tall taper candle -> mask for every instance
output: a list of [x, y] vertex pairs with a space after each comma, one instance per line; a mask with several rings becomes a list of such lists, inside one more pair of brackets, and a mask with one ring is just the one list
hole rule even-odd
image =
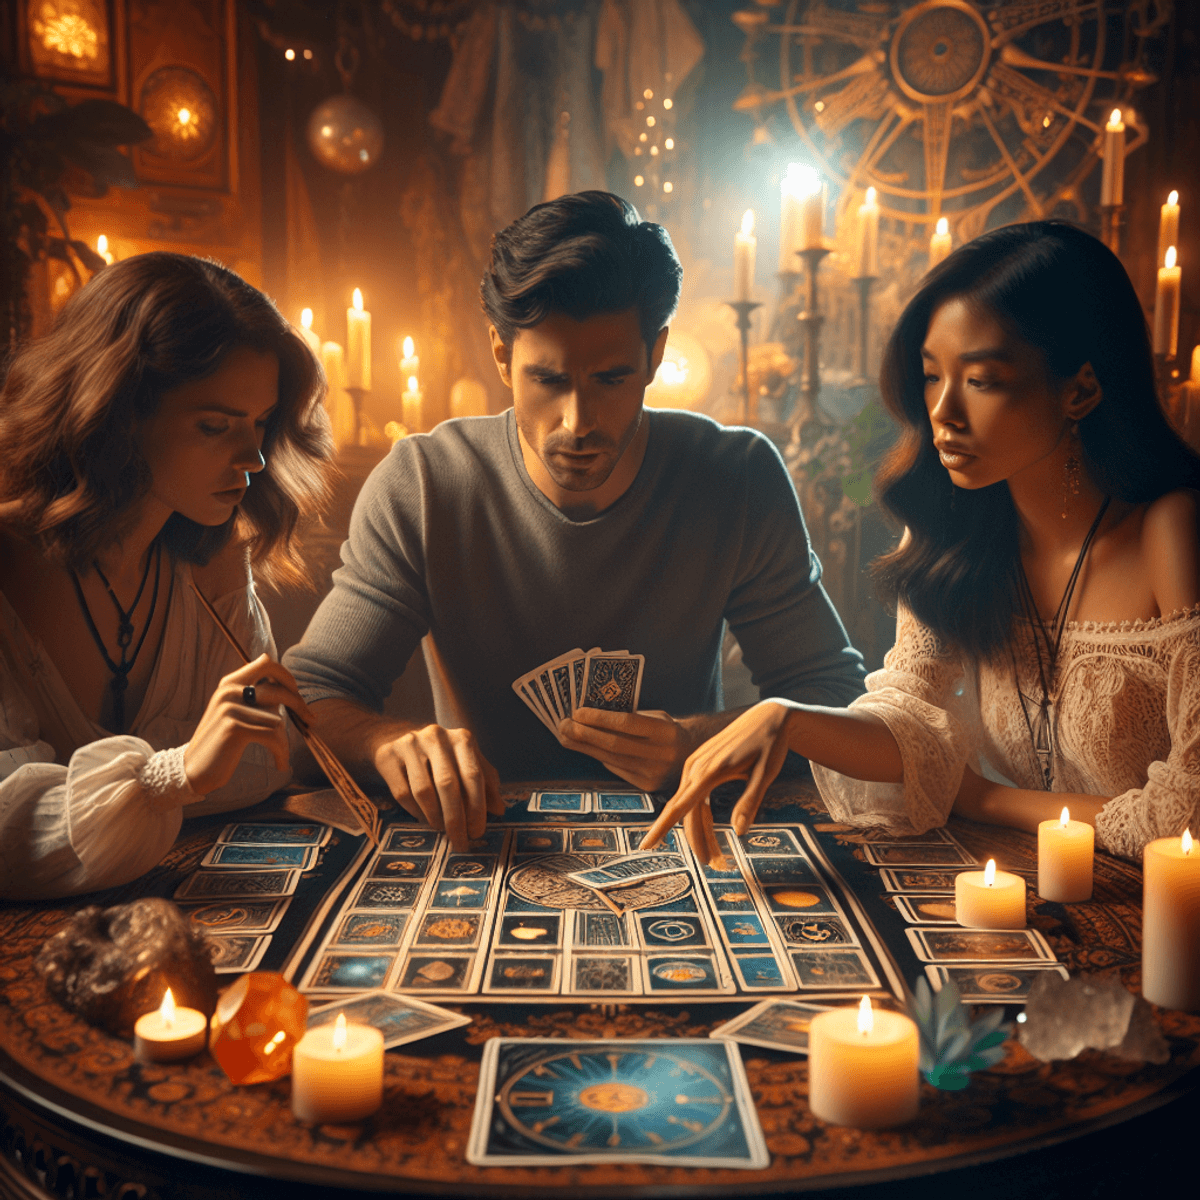
[[935, 231], [930, 240], [929, 265], [930, 269], [936, 266], [946, 258], [952, 252], [952, 238], [950, 233], [948, 219], [944, 217], [940, 217], [937, 222]]
[[735, 234], [734, 249], [734, 301], [750, 301], [754, 280], [757, 239], [754, 234], [754, 210], [747, 210], [742, 219], [740, 231]]
[[880, 214], [880, 207], [877, 201], [877, 193], [875, 187], [870, 187], [866, 190], [865, 201], [858, 209], [857, 246], [857, 275], [861, 278], [878, 276], [878, 241]]
[[353, 293], [353, 306], [347, 309], [347, 352], [346, 357], [347, 387], [370, 390], [372, 385], [371, 370], [371, 314], [364, 309], [362, 293], [357, 287]]
[[1188, 830], [1182, 836], [1153, 840], [1144, 847], [1144, 878], [1142, 992], [1146, 999], [1165, 1008], [1188, 1011], [1200, 1009], [1200, 849], [1194, 843]]
[[1125, 140], [1125, 126], [1122, 120], [1121, 109], [1113, 109], [1109, 120], [1105, 127], [1102, 152], [1103, 158], [1100, 203], [1106, 206], [1115, 206], [1123, 203], [1123, 187]]
[[1176, 262], [1176, 248], [1172, 245], [1167, 248], [1164, 258], [1164, 266], [1158, 269], [1153, 326], [1153, 353], [1174, 359], [1177, 351], [1181, 289], [1181, 269]]
[[1157, 267], [1165, 266], [1165, 257], [1168, 247], [1178, 245], [1180, 211], [1178, 191], [1173, 190], [1169, 194], [1167, 202], [1161, 206], [1157, 259]]

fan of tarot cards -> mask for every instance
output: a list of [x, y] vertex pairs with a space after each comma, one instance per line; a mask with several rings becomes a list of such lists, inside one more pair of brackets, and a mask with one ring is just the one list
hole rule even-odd
[[645, 660], [644, 656], [623, 650], [607, 651], [597, 647], [587, 652], [577, 648], [545, 663], [515, 681], [511, 687], [556, 738], [561, 720], [573, 716], [577, 708], [584, 707], [631, 713], [637, 710]]

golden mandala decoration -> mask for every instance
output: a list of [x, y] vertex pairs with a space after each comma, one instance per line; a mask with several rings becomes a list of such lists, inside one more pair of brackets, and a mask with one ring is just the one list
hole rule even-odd
[[188, 67], [168, 66], [154, 71], [144, 83], [141, 92], [140, 113], [154, 132], [154, 138], [140, 149], [145, 153], [179, 162], [192, 162], [204, 156], [215, 143], [218, 118], [218, 104], [213, 92], [202, 76]]
[[1107, 0], [1002, 0], [978, 5], [970, 0], [924, 0], [914, 5], [878, 0], [760, 0], [733, 16], [745, 34], [749, 83], [734, 108], [752, 114], [757, 124], [756, 144], [782, 139], [781, 109], [801, 143], [801, 151], [841, 192], [841, 206], [858, 205], [867, 186], [876, 188], [883, 216], [894, 218], [912, 237], [927, 239], [940, 215], [948, 218], [956, 245], [1002, 223], [1058, 216], [1089, 222], [1092, 216], [1081, 191], [1096, 167], [1105, 122], [1114, 106], [1125, 111], [1128, 154], [1147, 141], [1147, 131], [1130, 104], [1137, 91], [1156, 80], [1149, 66], [1173, 14], [1172, 0], [1114, 3]]

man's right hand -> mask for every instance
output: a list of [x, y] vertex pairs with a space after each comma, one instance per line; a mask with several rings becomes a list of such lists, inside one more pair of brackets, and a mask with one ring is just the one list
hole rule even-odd
[[417, 819], [426, 821], [432, 829], [445, 831], [455, 852], [466, 853], [469, 840], [483, 835], [488, 813], [503, 815], [506, 806], [500, 797], [498, 773], [482, 754], [472, 733], [465, 729], [446, 729], [434, 723], [401, 734], [389, 736], [375, 746], [372, 761], [400, 806]]

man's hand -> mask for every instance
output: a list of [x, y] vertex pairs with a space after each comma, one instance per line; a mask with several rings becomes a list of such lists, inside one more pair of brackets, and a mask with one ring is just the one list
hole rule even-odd
[[467, 853], [469, 840], [483, 835], [488, 813], [502, 816], [506, 808], [499, 794], [499, 774], [481, 753], [471, 731], [463, 729], [446, 729], [433, 723], [404, 733], [383, 738], [373, 747], [373, 763], [401, 807], [419, 820], [424, 819], [432, 829], [445, 831], [455, 852]]

